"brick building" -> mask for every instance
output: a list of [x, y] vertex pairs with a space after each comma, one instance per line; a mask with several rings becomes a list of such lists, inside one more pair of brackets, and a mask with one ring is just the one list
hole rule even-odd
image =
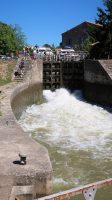
[[74, 47], [76, 45], [80, 47], [81, 47], [81, 44], [83, 44], [85, 40], [88, 36], [88, 35], [87, 31], [90, 26], [96, 26], [100, 27], [102, 25], [98, 24], [97, 24], [90, 22], [84, 21], [86, 22], [84, 22], [69, 30], [63, 33], [62, 34], [62, 47], [64, 48], [66, 46]]

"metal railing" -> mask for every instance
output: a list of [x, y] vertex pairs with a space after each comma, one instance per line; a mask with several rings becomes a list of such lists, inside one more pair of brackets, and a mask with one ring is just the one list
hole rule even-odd
[[[82, 186], [68, 190], [53, 194], [36, 199], [34, 199], [34, 186], [30, 185], [26, 186], [13, 186], [13, 188], [11, 192], [11, 196], [10, 196], [9, 200], [21, 200], [26, 199], [33, 200], [58, 200], [71, 199], [69, 198], [77, 196], [81, 194], [83, 195], [85, 200], [95, 200], [95, 197], [97, 190], [103, 188], [107, 186], [112, 186], [112, 178], [108, 179], [96, 182], [83, 186]], [[108, 199], [108, 197], [107, 196], [107, 200], [110, 200], [112, 199], [112, 196], [111, 199]]]
[[86, 200], [94, 200], [95, 198], [96, 193], [97, 189], [104, 188], [105, 186], [109, 186], [112, 185], [112, 178], [104, 180], [97, 182], [93, 183], [83, 186], [75, 188], [61, 192], [57, 193], [47, 196], [37, 199], [40, 200], [54, 200], [69, 199], [71, 197], [78, 196], [76, 195], [82, 194], [83, 194], [83, 195], [85, 199]]
[[83, 60], [87, 57], [88, 53], [89, 52], [83, 51], [78, 51], [73, 54], [67, 54], [63, 55], [57, 54], [47, 55], [43, 54], [37, 55], [39, 54], [35, 55], [35, 59], [42, 59], [44, 61], [48, 61], [46, 62], [53, 61], [78, 61]]

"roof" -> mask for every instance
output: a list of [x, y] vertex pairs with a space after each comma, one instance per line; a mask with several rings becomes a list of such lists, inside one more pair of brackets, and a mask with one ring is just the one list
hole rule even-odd
[[62, 35], [77, 28], [83, 24], [91, 25], [95, 26], [102, 27], [102, 25], [94, 22], [85, 21], [80, 24], [62, 33]]

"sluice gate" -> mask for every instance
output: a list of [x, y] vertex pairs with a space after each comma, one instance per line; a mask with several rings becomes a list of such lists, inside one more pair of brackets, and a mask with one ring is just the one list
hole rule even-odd
[[43, 65], [43, 89], [49, 89], [54, 90], [60, 88], [62, 85], [62, 67], [61, 62], [44, 62]]
[[45, 62], [47, 61], [43, 62], [43, 89], [49, 89], [54, 90], [59, 88], [64, 87], [71, 90], [78, 89], [82, 89], [84, 80], [84, 67], [83, 61], [71, 61], [69, 62], [53, 61]]

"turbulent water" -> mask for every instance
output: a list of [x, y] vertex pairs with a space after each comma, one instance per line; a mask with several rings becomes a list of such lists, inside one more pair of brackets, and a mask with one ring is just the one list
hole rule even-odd
[[32, 136], [38, 141], [46, 146], [49, 151], [50, 156], [53, 168], [54, 177], [53, 179], [54, 187], [54, 191], [58, 191], [69, 188], [82, 185], [96, 181], [106, 179], [112, 177], [112, 114], [105, 109], [99, 106], [88, 104], [83, 98], [80, 91], [77, 91], [71, 94], [65, 89], [59, 89], [54, 92], [48, 91], [50, 90], [43, 91], [44, 102], [40, 105], [33, 105], [27, 108], [27, 109], [22, 115], [19, 122], [25, 131], [32, 132]]

